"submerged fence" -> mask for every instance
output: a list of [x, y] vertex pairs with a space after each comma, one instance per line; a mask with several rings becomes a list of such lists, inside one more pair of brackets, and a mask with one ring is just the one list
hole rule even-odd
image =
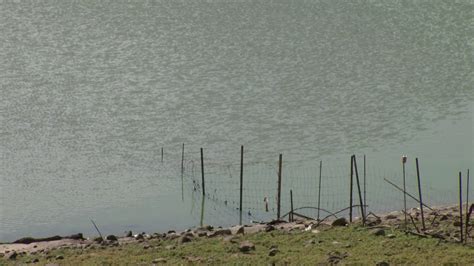
[[[195, 209], [199, 209], [200, 221], [206, 220], [216, 224], [240, 224], [255, 221], [266, 221], [279, 218], [292, 219], [295, 215], [320, 220], [330, 217], [347, 217], [351, 220], [356, 216], [365, 219], [368, 213], [377, 213], [416, 207], [452, 204], [463, 200], [462, 195], [465, 190], [469, 194], [468, 177], [464, 183], [451, 182], [452, 186], [439, 186], [435, 183], [424, 180], [423, 172], [418, 158], [403, 158], [387, 169], [376, 163], [377, 159], [364, 155], [355, 155], [344, 157], [297, 161], [285, 160], [285, 154], [276, 154], [273, 160], [255, 160], [254, 151], [247, 151], [243, 146], [230, 157], [218, 152], [206, 153], [206, 149], [187, 148], [183, 143], [178, 154], [174, 149], [171, 170], [178, 170], [169, 175], [181, 178], [182, 197], [191, 195]], [[167, 161], [162, 148], [161, 161], [164, 165]], [[466, 227], [469, 222], [466, 217]]]

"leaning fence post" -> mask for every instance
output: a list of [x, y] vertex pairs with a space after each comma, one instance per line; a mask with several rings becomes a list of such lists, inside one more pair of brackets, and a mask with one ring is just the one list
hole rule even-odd
[[282, 154], [279, 155], [279, 156], [278, 181], [277, 201], [277, 218], [280, 219], [281, 201], [281, 187], [282, 169]]
[[424, 216], [423, 205], [422, 196], [421, 185], [420, 176], [419, 167], [418, 158], [416, 158], [416, 166], [417, 174], [418, 184], [419, 196], [420, 206], [422, 222], [422, 230], [424, 231], [426, 230]]
[[240, 170], [240, 206], [239, 208], [240, 212], [240, 216], [239, 223], [241, 226], [242, 222], [242, 218], [243, 200], [243, 159], [244, 147], [245, 146], [241, 145], [241, 153]]
[[360, 207], [362, 219], [362, 223], [364, 227], [365, 225], [365, 213], [363, 204], [363, 200], [361, 192], [360, 184], [359, 180], [357, 164], [356, 160], [356, 156], [354, 155], [353, 159], [354, 163], [353, 162], [355, 171], [357, 185], [358, 189], [358, 193], [359, 197]]
[[[205, 185], [204, 168], [204, 161], [203, 152], [203, 148], [200, 149], [201, 157], [201, 164], [202, 180], [202, 195], [205, 196]], [[183, 147], [184, 149], [184, 144]]]
[[462, 203], [463, 205], [462, 196], [462, 174], [463, 173], [459, 172], [459, 203], [460, 207], [459, 211], [460, 215], [460, 242], [462, 243], [464, 242], [463, 233], [463, 220]]
[[321, 190], [321, 186], [322, 170], [322, 160], [320, 161], [319, 174], [319, 178], [318, 195], [318, 204], [317, 217], [318, 222], [320, 218], [320, 204]]
[[470, 177], [469, 168], [467, 171], [467, 183], [466, 200], [466, 215], [465, 232], [465, 242], [467, 245], [469, 235], [468, 231], [469, 219], [468, 211], [469, 205], [469, 195]]
[[293, 212], [293, 197], [292, 190], [290, 190], [290, 203], [291, 211], [290, 220], [289, 218], [290, 222], [292, 222], [294, 221]]
[[352, 155], [351, 158], [351, 162], [350, 179], [350, 199], [349, 204], [350, 202], [349, 215], [349, 222], [352, 223], [352, 218], [353, 200], [353, 169], [354, 155]]

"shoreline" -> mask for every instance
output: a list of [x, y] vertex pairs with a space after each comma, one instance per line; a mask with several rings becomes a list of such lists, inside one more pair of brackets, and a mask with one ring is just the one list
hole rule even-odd
[[[103, 249], [128, 245], [141, 244], [151, 241], [174, 241], [178, 244], [187, 243], [199, 238], [206, 239], [228, 238], [239, 235], [252, 235], [260, 233], [266, 233], [274, 231], [289, 232], [295, 231], [316, 233], [323, 230], [339, 227], [362, 226], [362, 220], [356, 217], [351, 224], [344, 217], [323, 221], [319, 221], [307, 219], [300, 219], [295, 215], [297, 219], [292, 222], [281, 220], [274, 220], [269, 222], [245, 225], [237, 225], [225, 228], [211, 226], [195, 227], [179, 232], [171, 230], [165, 233], [140, 233], [134, 234], [130, 231], [124, 236], [107, 235], [103, 237], [85, 237], [80, 233], [65, 237], [56, 236], [48, 238], [35, 239], [30, 237], [22, 238], [11, 243], [0, 244], [0, 256], [9, 261], [14, 261], [20, 257], [27, 257], [40, 256], [50, 259], [47, 255], [56, 250], [66, 249], [83, 250]], [[427, 226], [426, 230], [421, 230], [421, 211], [417, 208], [412, 208], [407, 211], [409, 217], [408, 226], [406, 232], [421, 238], [435, 238], [445, 242], [454, 243], [460, 242], [461, 231], [459, 211], [459, 206], [453, 205], [446, 205], [442, 206], [432, 207], [433, 211], [427, 209], [424, 214]], [[378, 215], [371, 213], [367, 215], [365, 229], [385, 229], [405, 231], [404, 216], [403, 211], [394, 211]], [[474, 245], [473, 233], [467, 236], [468, 245]], [[473, 223], [469, 223], [469, 229], [465, 232], [471, 232]], [[469, 207], [474, 210], [474, 203]], [[467, 207], [463, 204], [463, 210]], [[462, 219], [465, 220], [465, 212]]]

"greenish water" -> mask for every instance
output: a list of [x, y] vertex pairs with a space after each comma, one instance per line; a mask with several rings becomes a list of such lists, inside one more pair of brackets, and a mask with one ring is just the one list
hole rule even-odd
[[[401, 154], [409, 154], [411, 175], [414, 156], [421, 158], [425, 186], [447, 194], [446, 201], [455, 200], [457, 172], [474, 166], [473, 3], [469, 1], [249, 1], [12, 1], [2, 0], [0, 6], [0, 239], [4, 241], [27, 235], [65, 234], [77, 232], [94, 233], [88, 218], [94, 218], [104, 232], [119, 233], [125, 230], [164, 230], [199, 224], [198, 206], [186, 192], [182, 202], [180, 175], [181, 143], [186, 143], [186, 174], [190, 171], [190, 160], [199, 161], [199, 147], [204, 147], [212, 177], [213, 166], [238, 161], [240, 144], [245, 145], [247, 162], [276, 161], [281, 152], [296, 176], [300, 170], [310, 175], [319, 160], [347, 160], [352, 153], [367, 154], [370, 168], [399, 175]], [[236, 212], [214, 206], [207, 209], [210, 224], [237, 223], [222, 216]], [[331, 166], [334, 175], [347, 176], [347, 169], [338, 171], [340, 162]], [[374, 202], [386, 196], [382, 190], [370, 196]], [[275, 171], [258, 169], [249, 171], [264, 172], [270, 179]], [[161, 164], [161, 146], [166, 152]]]

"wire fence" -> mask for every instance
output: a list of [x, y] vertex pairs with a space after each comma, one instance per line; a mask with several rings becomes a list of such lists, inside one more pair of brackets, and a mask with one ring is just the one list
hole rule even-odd
[[[203, 162], [201, 162], [201, 153], [199, 147], [173, 146], [173, 152], [163, 156], [163, 173], [167, 172], [171, 178], [181, 177], [183, 197], [191, 195], [194, 213], [199, 217], [202, 223], [206, 221], [221, 225], [236, 224], [240, 222], [240, 193], [242, 192], [242, 222], [246, 223], [276, 219], [278, 215], [278, 188], [279, 166], [278, 154], [272, 159], [263, 160], [258, 157], [259, 151], [244, 150], [242, 191], [240, 188], [241, 165], [240, 160], [240, 150], [229, 155], [228, 151], [203, 150]], [[281, 177], [280, 216], [284, 217], [290, 210], [290, 189], [293, 194], [293, 207], [299, 214], [316, 219], [337, 213], [338, 217], [348, 217], [350, 213], [351, 156], [324, 158], [309, 160], [286, 160], [283, 153]], [[361, 217], [360, 202], [366, 206], [366, 212], [380, 213], [403, 209], [403, 192], [398, 188], [402, 188], [402, 162], [394, 162], [392, 167], [377, 163], [383, 159], [362, 155], [356, 155], [358, 170], [360, 193], [355, 179], [353, 179], [352, 198], [353, 216]], [[457, 186], [447, 187], [432, 181], [422, 181], [421, 188], [423, 195], [423, 202], [431, 206], [456, 203], [458, 199]], [[418, 189], [416, 171], [410, 171], [406, 178], [406, 191], [416, 198], [407, 197], [407, 207], [418, 207]], [[203, 194], [203, 182], [205, 191]]]

